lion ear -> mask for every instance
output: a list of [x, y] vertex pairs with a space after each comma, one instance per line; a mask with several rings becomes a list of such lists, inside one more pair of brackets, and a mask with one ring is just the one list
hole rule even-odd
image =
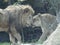
[[30, 10], [27, 8], [26, 8], [24, 9], [24, 13], [26, 13]]
[[40, 16], [38, 17], [41, 17], [41, 13], [36, 14]]

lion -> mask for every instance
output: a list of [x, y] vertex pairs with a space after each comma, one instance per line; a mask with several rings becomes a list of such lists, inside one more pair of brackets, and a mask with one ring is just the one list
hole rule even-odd
[[0, 21], [0, 28], [1, 28], [0, 32], [3, 31], [7, 32], [9, 34], [10, 38], [11, 45], [16, 45], [16, 43], [15, 39], [17, 39], [17, 43], [19, 43], [19, 45], [21, 44], [21, 36], [17, 30], [17, 27], [21, 28], [18, 30], [21, 30], [23, 26], [24, 27], [28, 27], [32, 25], [32, 21], [33, 17], [32, 17], [34, 13], [34, 12], [33, 8], [29, 5], [12, 5], [8, 6], [5, 10], [4, 8], [0, 13], [0, 18], [1, 16]]
[[43, 32], [39, 40], [38, 41], [38, 42], [43, 43], [47, 38], [56, 28], [58, 23], [56, 19], [56, 16], [46, 13], [44, 14], [40, 14], [39, 12], [39, 14], [33, 17], [33, 27], [37, 27], [35, 26], [40, 27], [42, 28], [42, 32]]

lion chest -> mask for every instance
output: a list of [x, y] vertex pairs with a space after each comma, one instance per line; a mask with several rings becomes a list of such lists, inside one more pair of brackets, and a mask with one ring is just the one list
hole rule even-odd
[[8, 23], [9, 17], [8, 15], [0, 15], [0, 27], [7, 28], [8, 27]]

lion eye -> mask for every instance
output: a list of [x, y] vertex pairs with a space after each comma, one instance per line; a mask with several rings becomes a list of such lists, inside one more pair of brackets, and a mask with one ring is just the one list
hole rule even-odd
[[27, 13], [29, 10], [27, 7], [24, 11], [24, 13]]

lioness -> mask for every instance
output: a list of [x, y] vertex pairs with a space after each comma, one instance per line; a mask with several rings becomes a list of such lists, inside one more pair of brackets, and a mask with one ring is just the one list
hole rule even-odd
[[39, 26], [37, 27], [41, 26], [43, 34], [42, 32], [42, 35], [38, 41], [39, 42], [41, 43], [46, 40], [49, 35], [56, 29], [57, 25], [56, 16], [49, 14], [45, 13], [47, 14], [40, 14], [39, 12], [39, 14], [33, 17], [33, 26]]

